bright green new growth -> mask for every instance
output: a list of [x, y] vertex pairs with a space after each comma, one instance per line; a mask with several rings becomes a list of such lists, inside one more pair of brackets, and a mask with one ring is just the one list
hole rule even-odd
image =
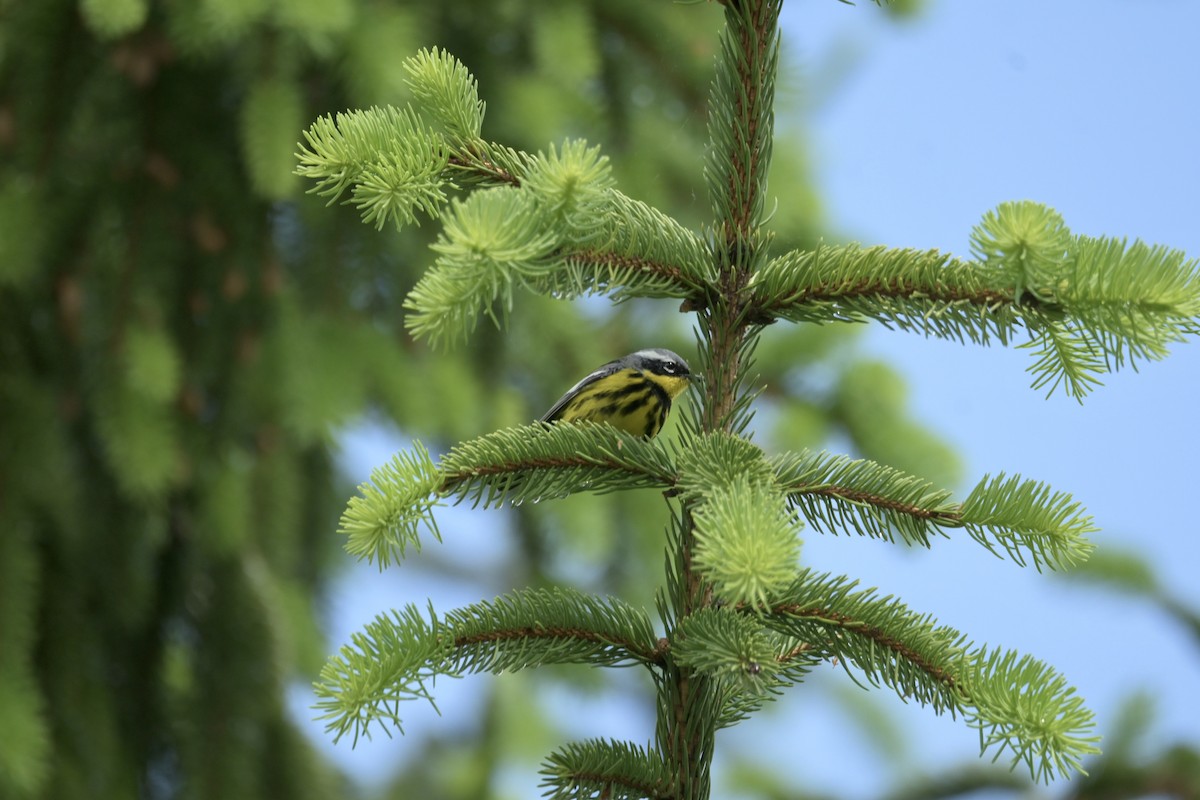
[[317, 181], [311, 192], [330, 197], [331, 203], [349, 189], [351, 193], [350, 203], [361, 210], [364, 221], [381, 228], [390, 220], [397, 228], [418, 223], [417, 210], [434, 219], [447, 199], [446, 190], [454, 185], [445, 179], [450, 155], [443, 139], [426, 126], [411, 109], [399, 110], [390, 107], [321, 117], [304, 134], [309, 148], [300, 152], [298, 174]]
[[404, 558], [407, 545], [411, 544], [419, 549], [418, 528], [422, 523], [440, 540], [435, 519], [432, 514], [439, 480], [436, 469], [425, 448], [418, 441], [412, 454], [397, 453], [389, 463], [373, 469], [368, 482], [359, 486], [359, 496], [352, 499], [341, 518], [340, 531], [347, 536], [346, 550], [351, 554], [378, 561], [381, 569]]
[[661, 639], [642, 610], [569, 590], [520, 592], [427, 620], [413, 608], [380, 617], [329, 662], [317, 686], [323, 717], [336, 736], [368, 734], [377, 722], [399, 726], [401, 701], [430, 697], [426, 683], [432, 676], [513, 670], [551, 663], [632, 664], [650, 669], [658, 688], [659, 730], [651, 747], [599, 740], [571, 745], [549, 756], [542, 774], [551, 797], [706, 797], [714, 730], [735, 724], [824, 661], [843, 665], [855, 680], [886, 688], [979, 728], [982, 749], [1024, 764], [1038, 781], [1082, 771], [1081, 759], [1096, 751], [1092, 716], [1062, 677], [1033, 658], [969, 642], [964, 635], [846, 578], [799, 567], [801, 529], [931, 547], [937, 537], [967, 536], [995, 555], [1040, 569], [1064, 570], [1088, 558], [1093, 522], [1070, 496], [1018, 476], [984, 477], [961, 503], [928, 481], [872, 461], [810, 451], [769, 456], [741, 434], [750, 421], [746, 374], [760, 327], [779, 321], [827, 323], [877, 320], [891, 327], [977, 344], [1024, 342], [1035, 354], [1034, 385], [1083, 397], [1107, 370], [1164, 357], [1168, 345], [1198, 330], [1200, 283], [1195, 262], [1165, 248], [1073, 235], [1056, 212], [1032, 202], [1001, 204], [972, 232], [973, 261], [931, 251], [844, 245], [770, 255], [761, 227], [771, 143], [773, 85], [778, 58], [777, 0], [728, 4], [710, 111], [711, 152], [705, 166], [716, 222], [702, 235], [616, 190], [607, 158], [580, 140], [529, 155], [482, 139], [483, 108], [473, 77], [445, 51], [422, 51], [406, 67], [415, 105], [320, 118], [307, 133], [299, 171], [332, 200], [348, 192], [368, 223], [415, 224], [417, 211], [442, 220], [434, 264], [409, 295], [407, 325], [416, 337], [444, 346], [467, 337], [483, 315], [502, 326], [518, 289], [564, 299], [599, 292], [614, 298], [671, 297], [696, 313], [704, 391], [674, 444], [640, 439], [603, 425], [533, 425], [504, 429], [458, 445], [436, 462], [420, 444], [374, 471], [341, 517], [349, 552], [385, 566], [403, 558], [425, 527], [438, 536], [433, 510], [439, 503], [468, 501], [485, 508], [639, 488], [659, 489], [670, 504], [667, 587], [660, 595]]
[[447, 52], [436, 48], [423, 50], [405, 62], [404, 69], [408, 77], [405, 81], [421, 108], [436, 122], [445, 137], [457, 146], [468, 145], [479, 140], [486, 106], [479, 98], [477, 83], [462, 63]]
[[319, 118], [304, 135], [307, 145], [299, 154], [298, 174], [316, 181], [312, 191], [335, 200], [347, 192], [365, 221], [378, 227], [418, 224], [417, 211], [437, 219], [451, 192], [468, 183], [482, 186], [464, 200], [453, 201], [436, 245], [437, 262], [409, 295], [407, 325], [414, 334], [440, 345], [454, 344], [472, 332], [481, 313], [501, 325], [517, 288], [564, 298], [604, 292], [619, 300], [634, 297], [691, 297], [701, 292], [713, 275], [706, 241], [656, 210], [615, 190], [607, 158], [578, 139], [531, 156], [478, 138], [483, 109], [473, 80], [458, 61], [437, 50], [424, 51], [405, 63], [418, 107], [369, 109]]
[[755, 607], [765, 605], [790, 583], [795, 571], [800, 549], [799, 526], [784, 497], [775, 486], [739, 476], [729, 484], [715, 489], [706, 500], [695, 507], [696, 545], [694, 556], [696, 569], [712, 582], [718, 595], [729, 602], [743, 602]]

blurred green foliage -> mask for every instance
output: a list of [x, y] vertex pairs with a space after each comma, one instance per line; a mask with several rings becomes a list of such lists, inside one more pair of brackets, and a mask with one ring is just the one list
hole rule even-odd
[[[406, 100], [400, 62], [424, 45], [447, 47], [480, 79], [487, 136], [534, 152], [571, 135], [585, 137], [612, 158], [620, 189], [695, 225], [708, 213], [702, 174], [704, 110], [721, 10], [713, 4], [528, 0], [428, 3], [370, 0], [0, 0], [0, 797], [325, 797], [352, 788], [306, 741], [284, 704], [289, 684], [310, 680], [326, 652], [318, 612], [344, 559], [333, 531], [349, 488], [332, 464], [337, 437], [369, 408], [441, 445], [535, 417], [565, 386], [614, 355], [653, 345], [689, 352], [689, 336], [667, 303], [641, 301], [615, 308], [523, 298], [506, 335], [482, 328], [465, 349], [434, 355], [403, 334], [401, 302], [429, 262], [428, 231], [400, 234], [363, 225], [352, 209], [325, 210], [292, 175], [301, 129], [320, 114]], [[767, 338], [759, 354], [763, 416], [784, 447], [817, 443], [840, 431], [867, 454], [940, 480], [954, 480], [957, 464], [943, 444], [907, 416], [898, 379], [886, 366], [855, 361], [846, 330], [804, 328]], [[649, 605], [661, 574], [661, 546], [640, 523], [656, 496], [638, 491], [616, 502], [590, 497], [511, 512], [520, 557], [488, 585], [546, 584], [585, 571], [588, 583]], [[528, 704], [526, 677], [495, 684], [481, 709], [478, 737], [426, 736], [389, 794], [448, 798], [489, 796], [501, 764], [539, 756], [555, 717]], [[810, 245], [826, 227], [799, 142], [775, 148], [776, 229], [782, 247]], [[431, 561], [427, 568], [458, 575], [496, 567]]]

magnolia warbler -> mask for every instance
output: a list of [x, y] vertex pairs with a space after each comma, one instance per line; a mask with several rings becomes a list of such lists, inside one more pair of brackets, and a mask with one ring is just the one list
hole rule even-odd
[[686, 362], [673, 351], [655, 348], [641, 350], [605, 364], [579, 381], [541, 418], [541, 422], [574, 421], [606, 422], [626, 432], [651, 438], [658, 434], [667, 418], [673, 399], [688, 387], [692, 376]]

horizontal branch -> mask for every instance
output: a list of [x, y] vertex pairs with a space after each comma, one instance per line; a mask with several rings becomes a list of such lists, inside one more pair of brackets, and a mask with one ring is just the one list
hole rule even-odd
[[749, 318], [763, 325], [781, 318], [795, 322], [878, 321], [890, 327], [963, 342], [1009, 344], [1021, 328], [1030, 338], [1022, 347], [1034, 351], [1033, 388], [1064, 389], [1078, 400], [1099, 383], [1099, 374], [1167, 356], [1168, 345], [1200, 332], [1200, 270], [1178, 250], [1121, 239], [1072, 235], [1056, 211], [1032, 202], [1006, 203], [988, 213], [972, 233], [972, 247], [978, 260], [966, 261], [932, 250], [858, 246], [820, 246], [810, 251], [794, 251], [771, 260], [752, 278], [747, 305]]
[[777, 481], [794, 506], [817, 531], [837, 533], [843, 530], [890, 541], [898, 534], [905, 542], [930, 547], [932, 535], [948, 536], [946, 531], [960, 528], [996, 556], [1002, 551], [1021, 566], [1031, 560], [1036, 568], [1063, 569], [1086, 560], [1093, 547], [1084, 537], [1096, 529], [1091, 520], [1068, 494], [1051, 490], [1044, 484], [1014, 476], [984, 477], [962, 504], [950, 503], [948, 491], [936, 489], [927, 481], [874, 462], [821, 453], [809, 452], [779, 456], [772, 460]]
[[453, 633], [454, 651], [451, 661], [454, 671], [487, 672], [511, 671], [548, 663], [583, 663], [607, 665], [628, 661], [650, 664], [658, 660], [657, 641], [648, 618], [642, 610], [614, 598], [589, 595], [572, 589], [556, 588], [540, 590], [519, 590], [486, 602], [477, 603], [447, 614], [445, 625]]
[[575, 265], [591, 274], [606, 270], [612, 273], [633, 273], [650, 275], [674, 286], [687, 286], [685, 271], [678, 265], [641, 256], [620, 254], [598, 249], [571, 249], [567, 248], [554, 255], [566, 263]]
[[1003, 277], [936, 250], [922, 251], [900, 248], [823, 245], [812, 251], [797, 251], [775, 258], [756, 274], [751, 286], [750, 315], [765, 323], [780, 318], [798, 322], [865, 321], [873, 318], [899, 329], [987, 344], [993, 337], [1007, 344], [1017, 320], [1014, 291], [1004, 285]]
[[[947, 305], [972, 305], [988, 311], [994, 311], [1004, 306], [1016, 304], [1015, 292], [986, 287], [964, 287], [918, 284], [902, 277], [862, 279], [849, 283], [832, 282], [813, 285], [786, 297], [777, 297], [756, 305], [756, 318], [768, 321], [794, 313], [790, 307], [808, 304], [827, 304], [844, 303], [854, 305], [865, 299], [888, 299]], [[1030, 308], [1039, 305], [1035, 298], [1026, 298], [1023, 303]]]
[[486, 182], [498, 185], [520, 186], [521, 180], [518, 174], [493, 160], [494, 156], [483, 146], [476, 145], [460, 151], [448, 158], [448, 166], [471, 182]]
[[675, 483], [674, 467], [665, 448], [656, 441], [648, 441], [605, 424], [580, 422], [547, 425], [543, 423], [500, 430], [458, 445], [440, 461], [439, 467], [443, 476], [439, 491], [442, 495], [492, 506], [506, 499], [514, 503], [567, 496], [582, 491], [602, 493], [625, 488], [671, 488]]
[[[1081, 758], [1097, 751], [1093, 717], [1071, 687], [1054, 670], [1030, 657], [974, 646], [954, 628], [937, 625], [930, 615], [915, 613], [891, 597], [880, 597], [874, 589], [855, 591], [856, 581], [803, 571], [785, 597], [765, 608], [742, 610], [765, 625], [814, 646], [805, 656], [835, 659], [848, 668], [853, 663], [870, 684], [887, 686], [906, 699], [914, 699], [940, 713], [960, 714], [980, 732], [981, 749], [1011, 750], [1014, 763], [1025, 762], [1036, 781], [1082, 771]], [[1020, 703], [1013, 703], [1014, 693], [1020, 693]]]
[[469, 673], [513, 671], [548, 664], [614, 665], [624, 662], [654, 664], [662, 658], [650, 620], [645, 612], [614, 598], [594, 596], [568, 589], [519, 590], [490, 601], [473, 604], [439, 618], [430, 607], [427, 620], [414, 605], [378, 617], [327, 662], [316, 685], [317, 705], [328, 728], [338, 738], [347, 734], [369, 736], [375, 724], [394, 726], [403, 733], [399, 712], [401, 702], [418, 699], [434, 702], [427, 686], [439, 676], [457, 677]]
[[805, 496], [834, 498], [846, 501], [852, 504], [870, 506], [883, 511], [902, 515], [913, 519], [930, 522], [936, 525], [952, 526], [956, 527], [962, 524], [961, 514], [955, 511], [938, 508], [928, 508], [882, 495], [843, 486], [832, 486], [825, 485], [812, 487], [795, 487], [788, 493], [795, 498]]
[[[524, 473], [532, 471], [601, 470], [614, 474], [619, 474], [641, 479], [649, 478], [644, 470], [614, 459], [585, 455], [518, 458], [485, 466], [474, 466], [456, 470], [446, 470], [444, 479], [438, 488], [438, 493], [443, 495], [465, 497], [489, 484], [489, 478], [504, 478], [504, 481], [491, 482], [490, 486], [508, 494], [515, 505], [523, 502], [525, 494], [533, 494], [529, 490], [530, 484], [520, 479]], [[654, 479], [649, 485], [669, 486], [669, 483]], [[494, 504], [491, 496], [483, 502], [485, 507]], [[483, 496], [476, 495], [477, 501]], [[542, 499], [539, 494], [535, 499]]]
[[626, 652], [631, 659], [649, 664], [661, 662], [662, 655], [656, 646], [640, 643], [627, 638], [621, 638], [577, 627], [548, 627], [540, 625], [527, 625], [514, 628], [492, 630], [455, 637], [453, 643], [456, 653], [465, 653], [480, 645], [495, 645], [516, 641], [558, 640], [589, 645], [613, 646]]
[[[770, 606], [770, 613], [796, 619], [809, 620], [824, 626], [843, 629], [857, 636], [867, 639], [877, 646], [904, 660], [951, 691], [957, 690], [958, 681], [955, 675], [946, 667], [935, 663], [902, 640], [892, 635], [881, 627], [827, 607], [801, 606], [797, 604], [780, 603]], [[818, 647], [808, 642], [803, 652], [811, 658]]]
[[440, 539], [433, 511], [443, 500], [468, 501], [487, 507], [562, 497], [581, 492], [601, 493], [630, 488], [672, 488], [677, 481], [670, 455], [661, 443], [628, 434], [606, 424], [582, 423], [537, 424], [500, 430], [458, 445], [435, 464], [421, 443], [415, 443], [412, 452], [396, 454], [391, 461], [372, 470], [369, 480], [359, 486], [359, 495], [351, 499], [340, 520], [339, 531], [348, 537], [346, 547], [352, 555], [379, 563], [381, 568], [404, 558], [407, 547], [420, 548], [419, 530], [424, 528]]

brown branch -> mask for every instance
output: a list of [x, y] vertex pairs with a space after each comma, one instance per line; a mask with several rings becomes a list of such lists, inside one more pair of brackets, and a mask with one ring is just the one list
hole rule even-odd
[[518, 187], [522, 184], [520, 178], [477, 152], [469, 152], [470, 159], [457, 156], [451, 156], [448, 161], [450, 166], [477, 174], [473, 176], [481, 179], [485, 178]]
[[739, 53], [735, 64], [737, 89], [734, 94], [731, 114], [738, 122], [731, 127], [735, 139], [728, 154], [731, 166], [725, 189], [729, 198], [729, 225], [723, 224], [725, 243], [734, 264], [743, 268], [748, 264], [732, 254], [751, 245], [759, 224], [756, 211], [760, 187], [752, 184], [755, 177], [763, 174], [762, 162], [769, 157], [772, 133], [770, 119], [774, 99], [767, 68], [771, 61], [770, 52], [777, 42], [777, 7], [770, 1], [754, 3], [752, 8], [745, 8], [743, 4], [728, 4], [726, 13], [727, 25], [734, 26], [734, 15], [745, 17], [736, 23]]
[[965, 303], [985, 308], [1014, 305], [1030, 308], [1039, 308], [1047, 305], [1027, 291], [1019, 300], [1011, 292], [987, 288], [971, 290], [938, 284], [930, 285], [908, 283], [897, 277], [886, 280], [863, 280], [847, 284], [819, 284], [794, 294], [778, 298], [751, 300], [750, 306], [760, 319], [773, 320], [789, 307], [809, 303], [833, 302], [866, 298], [920, 299], [949, 304]]
[[960, 693], [958, 680], [953, 674], [930, 661], [903, 642], [889, 634], [881, 628], [853, 618], [846, 614], [832, 610], [801, 606], [797, 604], [783, 604], [771, 607], [771, 613], [827, 623], [861, 636], [890, 651], [912, 664], [935, 680]]
[[652, 800], [669, 800], [674, 796], [664, 787], [657, 784], [634, 780], [626, 776], [615, 777], [611, 775], [582, 772], [570, 772], [570, 776], [575, 783], [588, 782], [601, 785], [600, 793], [597, 797], [601, 800], [612, 797], [611, 786], [618, 785], [635, 790], [637, 795]]
[[776, 662], [782, 665], [794, 660], [804, 654], [812, 652], [817, 649], [815, 645], [808, 643], [802, 643], [777, 657]]
[[962, 517], [960, 512], [924, 508], [913, 504], [900, 502], [882, 495], [835, 486], [823, 485], [814, 488], [796, 487], [787, 487], [788, 495], [800, 494], [833, 497], [855, 503], [868, 505], [920, 519], [933, 521], [938, 524], [956, 527], [962, 526]]
[[620, 648], [644, 662], [654, 663], [657, 656], [657, 648], [647, 648], [639, 644], [581, 628], [555, 627], [537, 627], [525, 626], [520, 628], [498, 629], [482, 633], [455, 637], [452, 644], [456, 648], [462, 648], [477, 644], [525, 639], [567, 639], [609, 645]]
[[[758, 256], [762, 177], [771, 151], [773, 95], [772, 50], [777, 44], [777, 0], [745, 0], [726, 5], [726, 33], [734, 38], [734, 46], [725, 51], [733, 69], [730, 108], [709, 108], [709, 114], [731, 114], [732, 141], [720, 158], [729, 158], [723, 186], [715, 190], [726, 195], [714, 204], [725, 209], [716, 223], [714, 255], [719, 276], [715, 289], [684, 303], [680, 310], [698, 310], [698, 322], [707, 351], [706, 379], [699, 420], [701, 431], [735, 431], [739, 424], [739, 384], [743, 376], [743, 358], [753, 341], [748, 329], [754, 324], [747, 312], [747, 287]], [[707, 709], [715, 690], [710, 681], [686, 666], [668, 663], [666, 710], [659, 720], [658, 740], [664, 755], [674, 774], [674, 789], [680, 800], [704, 800], [711, 792], [709, 766], [712, 761], [715, 729]], [[712, 588], [692, 563], [696, 535], [690, 506], [686, 502], [681, 510], [681, 521], [674, 566], [680, 573], [670, 580], [678, 588], [672, 603], [674, 615], [683, 618], [712, 603]], [[714, 101], [722, 98], [720, 88], [713, 95]]]
[[618, 462], [590, 457], [577, 456], [568, 458], [560, 457], [535, 458], [477, 467], [449, 473], [438, 487], [438, 493], [453, 492], [462, 484], [478, 478], [486, 478], [498, 475], [508, 475], [526, 470], [539, 469], [599, 468], [652, 479], [657, 482], [674, 487], [676, 480], [672, 477], [666, 477], [631, 468]]
[[585, 249], [583, 250], [563, 250], [555, 255], [565, 260], [582, 262], [588, 265], [596, 265], [665, 277], [682, 288], [689, 288], [683, 272], [679, 267], [639, 256], [622, 255], [603, 250]]

